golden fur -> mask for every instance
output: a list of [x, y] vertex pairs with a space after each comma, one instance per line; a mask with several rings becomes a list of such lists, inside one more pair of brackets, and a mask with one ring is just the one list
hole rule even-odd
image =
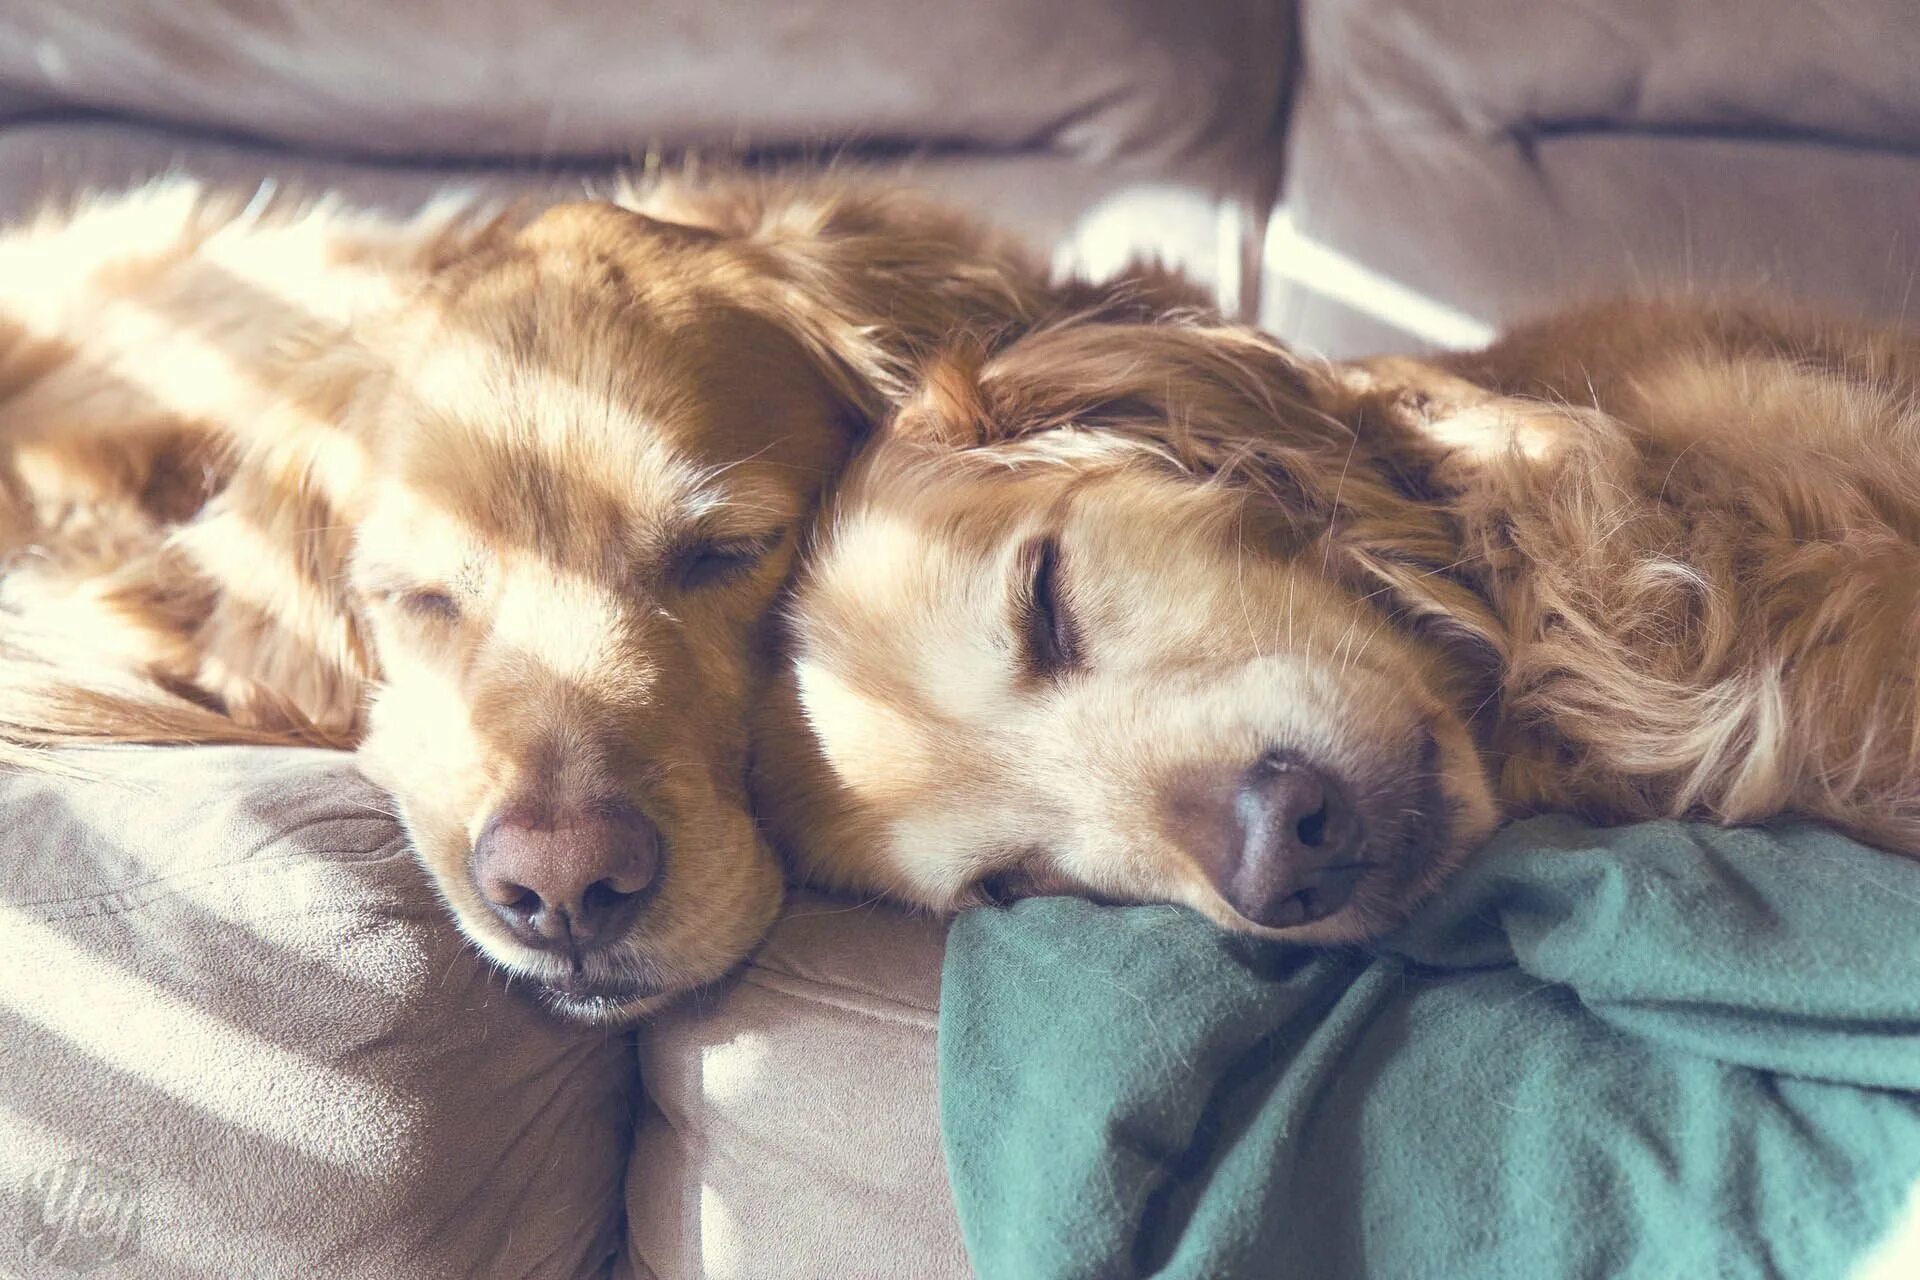
[[[1017, 254], [948, 215], [892, 193], [735, 182], [700, 188], [670, 185], [541, 210], [480, 211], [453, 203], [399, 224], [325, 203], [243, 202], [178, 182], [48, 215], [0, 236], [0, 739], [14, 764], [54, 763], [39, 748], [77, 742], [259, 742], [356, 746], [367, 771], [391, 790], [422, 858], [467, 935], [507, 970], [553, 986], [555, 1005], [578, 1018], [621, 1018], [725, 971], [755, 943], [778, 905], [781, 878], [745, 807], [746, 713], [769, 657], [763, 624], [817, 496], [871, 420], [903, 390], [917, 353], [962, 324], [1020, 324], [1039, 303], [1037, 276]], [[629, 934], [576, 966], [519, 944], [482, 903], [468, 861], [489, 815], [533, 792], [546, 807], [636, 805], [662, 830], [667, 853], [655, 894]]]
[[[1517, 330], [1484, 352], [1439, 359], [1318, 365], [1252, 332], [1200, 323], [1066, 324], [1037, 331], [991, 356], [964, 353], [944, 365], [849, 475], [820, 525], [792, 603], [789, 677], [762, 717], [756, 792], [771, 826], [812, 878], [943, 908], [1038, 889], [1191, 905], [1230, 928], [1267, 933], [1229, 905], [1208, 866], [1221, 821], [1204, 807], [1266, 750], [1297, 752], [1338, 774], [1369, 816], [1367, 875], [1344, 910], [1282, 934], [1308, 941], [1350, 941], [1387, 929], [1483, 840], [1501, 814], [1568, 808], [1606, 822], [1687, 815], [1740, 824], [1788, 814], [1817, 818], [1904, 854], [1920, 850], [1920, 339], [1766, 307], [1639, 301], [1581, 311]], [[1058, 618], [1073, 634], [1075, 666], [1037, 676], [1026, 650], [1036, 539], [1054, 548]]]

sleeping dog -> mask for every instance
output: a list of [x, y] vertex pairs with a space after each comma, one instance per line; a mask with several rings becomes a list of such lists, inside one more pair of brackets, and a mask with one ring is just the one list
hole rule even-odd
[[1044, 891], [1188, 905], [1235, 931], [1318, 942], [1363, 940], [1396, 924], [1509, 814], [1556, 807], [1608, 822], [1679, 816], [1747, 824], [1786, 814], [1815, 818], [1904, 854], [1920, 845], [1920, 338], [1770, 308], [1640, 300], [1572, 313], [1516, 330], [1485, 351], [1425, 361], [1312, 363], [1252, 331], [1192, 321], [1053, 324], [993, 352], [962, 351], [940, 366], [855, 467], [823, 516], [789, 610], [791, 658], [761, 720], [756, 792], [769, 823], [812, 879], [944, 909]]
[[1015, 252], [944, 212], [883, 191], [741, 182], [494, 213], [447, 205], [404, 222], [353, 213], [331, 202], [248, 202], [178, 182], [53, 213], [0, 234], [0, 757], [17, 765], [68, 766], [39, 748], [70, 743], [304, 743], [356, 748], [366, 770], [392, 791], [414, 844], [461, 927], [483, 952], [576, 1018], [618, 1020], [725, 972], [758, 940], [782, 897], [779, 868], [746, 809], [747, 709], [770, 658], [763, 625], [816, 499], [871, 421], [901, 393], [913, 354], [965, 324], [1019, 325], [1040, 305], [1038, 277]]

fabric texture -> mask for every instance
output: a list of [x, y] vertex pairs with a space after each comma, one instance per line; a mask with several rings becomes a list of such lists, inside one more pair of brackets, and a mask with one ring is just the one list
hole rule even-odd
[[1166, 7], [1155, 0], [990, 0], [936, 8], [877, 0], [810, 0], [771, 6], [736, 0], [655, 0], [649, 3], [385, 0], [194, 0], [158, 5], [132, 0], [14, 0], [0, 11], [0, 90], [49, 109], [89, 108], [356, 155], [634, 158], [654, 146], [718, 145], [733, 149], [855, 142], [1055, 150], [1104, 161], [1187, 161], [1223, 176], [1275, 165], [1283, 117], [1292, 5], [1276, 0]]
[[1375, 957], [1252, 944], [1174, 908], [1109, 909], [1057, 898], [966, 914], [953, 929], [945, 966], [941, 1034], [942, 1121], [961, 1222], [982, 1277], [1516, 1277], [1870, 1276], [1890, 1248], [1920, 1244], [1920, 866], [1807, 827], [1737, 831], [1662, 822], [1604, 832], [1550, 817], [1516, 825]]
[[250, 748], [130, 749], [71, 753], [92, 779], [0, 773], [0, 1202], [0, 1276], [34, 1278], [72, 1273], [151, 1280], [564, 1278], [605, 1276], [619, 1247], [621, 1188], [638, 1088], [627, 1038], [559, 1024], [499, 982], [454, 932], [381, 794], [336, 753]]
[[1894, 319], [1908, 314], [1920, 262], [1920, 34], [1906, 0], [1850, 0], [1847, 4], [1657, 3], [1617, 0], [1546, 6], [1523, 0], [1313, 0], [1300, 6], [1300, 61], [1288, 132], [1284, 224], [1269, 244], [1265, 321], [1283, 336], [1333, 356], [1472, 342], [1492, 328], [1580, 300], [1632, 291], [1765, 290], [1847, 312]]
[[[1365, 272], [1363, 282], [1317, 279], [1312, 258], [1281, 236], [1273, 240], [1267, 321], [1280, 335], [1327, 354], [1344, 356], [1462, 342], [1570, 303], [1633, 292], [1768, 291], [1848, 315], [1908, 319], [1920, 266], [1920, 151], [1813, 145], [1791, 138], [1670, 135], [1605, 128], [1491, 136], [1444, 128], [1416, 131], [1333, 112], [1315, 92], [1304, 89], [1290, 151], [1291, 179], [1285, 231], [1311, 249]], [[1422, 325], [1426, 303], [1436, 303], [1478, 327], [1477, 334]]]
[[[50, 202], [69, 202], [82, 193], [119, 191], [164, 174], [179, 173], [249, 192], [267, 183], [291, 190], [334, 193], [365, 207], [403, 214], [450, 190], [483, 198], [573, 198], [609, 190], [623, 169], [618, 163], [431, 164], [395, 165], [339, 160], [144, 125], [51, 120], [0, 126], [0, 218], [18, 218]], [[1216, 282], [1222, 270], [1221, 216], [1235, 206], [1229, 199], [1189, 186], [1165, 184], [1065, 155], [1034, 151], [1014, 153], [944, 152], [915, 156], [844, 156], [835, 163], [844, 172], [903, 185], [964, 208], [1025, 239], [1061, 270], [1107, 275], [1140, 258], [1151, 258], [1179, 268], [1204, 285]]]
[[1524, 0], [1311, 0], [1301, 8], [1315, 74], [1350, 114], [1413, 133], [1440, 126], [1492, 136], [1595, 128], [1797, 136], [1829, 142], [1920, 147], [1920, 81], [1912, 74], [1912, 10], [1906, 0], [1852, 0], [1756, 7], [1752, 0], [1687, 0], [1685, 4], [1608, 0], [1544, 6]]
[[935, 1028], [945, 924], [878, 906], [801, 893], [737, 980], [641, 1027], [637, 1043], [651, 1108], [640, 1124], [627, 1190], [632, 1275], [712, 1280], [789, 1280], [794, 1277], [961, 1278], [970, 1274], [942, 1164], [935, 1095]]

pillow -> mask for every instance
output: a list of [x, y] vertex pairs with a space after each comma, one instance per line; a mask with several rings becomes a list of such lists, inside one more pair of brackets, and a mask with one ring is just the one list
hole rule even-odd
[[593, 0], [478, 0], [456, 7], [411, 0], [194, 0], [165, 4], [16, 0], [0, 9], [0, 97], [131, 114], [342, 152], [549, 159], [636, 155], [651, 144], [786, 147], [848, 140], [1058, 148], [1093, 157], [1227, 152], [1264, 159], [1277, 154], [1289, 62], [1292, 5], [1282, 0], [1167, 6], [1156, 0], [989, 0], [930, 8], [884, 0], [817, 0], [777, 5], [695, 0], [613, 5]]
[[502, 985], [457, 935], [411, 856], [385, 796], [356, 773], [348, 756], [316, 751], [224, 748], [110, 748], [55, 757], [89, 776], [0, 772], [0, 1204], [0, 1275], [42, 1275], [124, 1260], [107, 1274], [171, 1277], [581, 1277], [605, 1275], [619, 1243], [622, 1179], [637, 1088], [628, 1038], [561, 1025]]

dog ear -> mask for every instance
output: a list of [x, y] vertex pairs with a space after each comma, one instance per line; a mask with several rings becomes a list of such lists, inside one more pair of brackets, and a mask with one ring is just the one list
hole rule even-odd
[[1489, 715], [1493, 712], [1510, 650], [1510, 637], [1496, 610], [1457, 572], [1463, 549], [1453, 520], [1435, 508], [1410, 506], [1400, 518], [1353, 518], [1332, 534], [1327, 563], [1358, 594], [1370, 599], [1400, 626], [1448, 655], [1443, 671], [1453, 687], [1447, 691], [1455, 702]]
[[333, 342], [303, 364], [303, 385], [287, 397], [285, 422], [275, 422], [234, 448], [231, 480], [197, 518], [174, 534], [171, 547], [209, 599], [193, 638], [199, 668], [191, 679], [229, 718], [244, 728], [326, 746], [351, 746], [359, 736], [366, 692], [375, 668], [358, 613], [347, 593], [346, 572], [356, 518], [356, 496], [366, 487], [363, 425], [376, 410], [392, 371], [369, 350], [353, 343]]
[[[892, 420], [891, 435], [952, 448], [976, 447], [1036, 434], [1072, 420], [1075, 426], [1094, 422], [1149, 408], [1140, 402], [1139, 388], [1121, 385], [1142, 373], [1138, 366], [1116, 377], [1114, 370], [1080, 370], [1084, 380], [1075, 381], [1073, 369], [1061, 368], [1058, 382], [1042, 376], [1031, 385], [1021, 383], [1022, 367], [1046, 368], [1061, 362], [1062, 348], [1071, 347], [1094, 325], [1096, 334], [1142, 330], [1163, 336], [1210, 323], [1226, 333], [1205, 291], [1176, 271], [1154, 262], [1135, 262], [1112, 279], [1097, 283], [1073, 278], [1051, 287], [1051, 309], [1056, 317], [1026, 348], [993, 365], [990, 373], [1000, 400], [994, 402], [983, 385], [992, 355], [1019, 335], [1007, 327], [990, 334], [962, 333], [942, 347], [922, 368], [915, 390]], [[1065, 392], [1081, 402], [1072, 408], [1030, 394], [1042, 386]], [[1180, 376], [1174, 371], [1166, 381], [1169, 388]]]
[[1392, 357], [1330, 368], [1329, 408], [1354, 425], [1357, 445], [1386, 490], [1344, 522], [1338, 541], [1340, 563], [1357, 588], [1378, 593], [1404, 624], [1450, 655], [1447, 667], [1467, 704], [1492, 712], [1511, 646], [1507, 628], [1476, 586], [1482, 548], [1470, 546], [1458, 500], [1470, 480], [1473, 454], [1435, 422], [1458, 422], [1464, 431], [1495, 397], [1424, 361]]
[[869, 420], [877, 422], [915, 391], [924, 362], [956, 340], [970, 337], [990, 347], [1031, 325], [1057, 305], [1045, 282], [1045, 271], [1017, 244], [944, 207], [894, 189], [864, 188], [846, 178], [801, 182], [739, 176], [701, 183], [673, 182], [616, 197], [629, 208], [718, 236], [722, 252], [735, 256], [744, 301], [799, 338]]
[[915, 393], [887, 420], [885, 431], [889, 439], [907, 440], [944, 449], [978, 448], [1004, 438], [1004, 424], [997, 423], [980, 381], [989, 357], [985, 345], [977, 341], [962, 340], [952, 343], [926, 366]]
[[1385, 464], [1393, 480], [1414, 500], [1456, 503], [1471, 492], [1527, 483], [1526, 477], [1552, 467], [1574, 441], [1609, 438], [1620, 428], [1599, 409], [1488, 389], [1451, 371], [1445, 363], [1406, 357], [1382, 357], [1338, 366], [1333, 372], [1344, 415], [1354, 421], [1364, 442]]
[[1073, 320], [1034, 331], [994, 352], [976, 343], [955, 344], [926, 370], [917, 393], [902, 408], [888, 429], [892, 436], [955, 449], [1008, 445], [1063, 431], [1077, 432], [1082, 440], [1208, 480], [1261, 491], [1295, 523], [1326, 517], [1355, 440], [1349, 428], [1320, 409], [1319, 374], [1278, 344], [1244, 328], [1169, 320], [1151, 324], [1117, 324]]
[[365, 691], [373, 672], [358, 616], [347, 599], [343, 584], [352, 526], [343, 513], [304, 484], [295, 469], [253, 465], [243, 471], [174, 542], [210, 597], [193, 639], [199, 665], [191, 682], [238, 725], [319, 745], [348, 747], [358, 738]]

